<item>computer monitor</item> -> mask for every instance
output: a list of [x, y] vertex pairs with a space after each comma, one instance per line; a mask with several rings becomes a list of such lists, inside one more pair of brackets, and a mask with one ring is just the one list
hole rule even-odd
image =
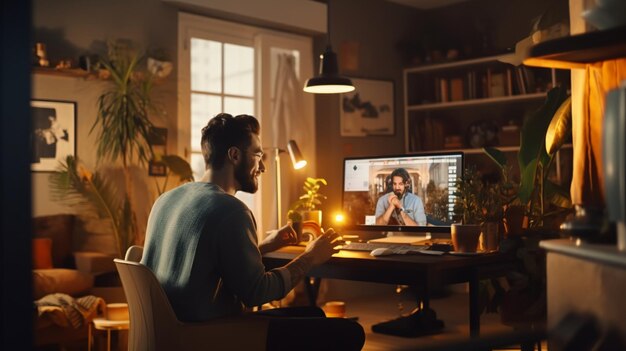
[[456, 180], [462, 176], [464, 157], [463, 152], [451, 152], [449, 153], [430, 153], [394, 156], [357, 157], [344, 159], [343, 184], [343, 209], [345, 220], [345, 228], [356, 230], [390, 232], [422, 232], [449, 233], [453, 221], [454, 195]]

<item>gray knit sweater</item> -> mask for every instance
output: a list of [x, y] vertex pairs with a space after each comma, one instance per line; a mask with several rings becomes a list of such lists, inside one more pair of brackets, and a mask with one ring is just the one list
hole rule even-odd
[[164, 289], [180, 321], [204, 321], [219, 317], [241, 314], [244, 306], [255, 306], [284, 297], [292, 289], [289, 273], [284, 267], [266, 272], [257, 244], [256, 223], [251, 212], [242, 201], [226, 193], [217, 185], [201, 182], [196, 182], [183, 185], [165, 193], [157, 199], [150, 213], [142, 262], [154, 272]]

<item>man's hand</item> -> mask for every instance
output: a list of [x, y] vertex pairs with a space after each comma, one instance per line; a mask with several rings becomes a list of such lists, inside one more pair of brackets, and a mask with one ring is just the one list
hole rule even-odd
[[289, 270], [291, 279], [291, 287], [295, 287], [297, 283], [303, 279], [307, 273], [313, 266], [321, 264], [327, 261], [333, 254], [339, 251], [333, 248], [338, 245], [337, 241], [340, 236], [331, 228], [330, 228], [308, 244], [304, 252], [289, 263], [284, 267]]
[[288, 224], [279, 229], [267, 232], [268, 235], [259, 246], [260, 253], [265, 253], [277, 250], [285, 246], [290, 245], [294, 245], [298, 243], [297, 234], [293, 228]]
[[339, 234], [337, 234], [331, 227], [322, 234], [314, 240], [310, 242], [307, 246], [304, 254], [311, 257], [311, 263], [314, 265], [318, 265], [327, 261], [333, 254], [338, 252], [339, 250], [333, 248], [338, 245], [336, 242], [339, 238]]
[[401, 208], [402, 206], [399, 199], [398, 198], [395, 194], [396, 193], [390, 193], [389, 198], [388, 196], [388, 201], [390, 205], [395, 207], [397, 208]]

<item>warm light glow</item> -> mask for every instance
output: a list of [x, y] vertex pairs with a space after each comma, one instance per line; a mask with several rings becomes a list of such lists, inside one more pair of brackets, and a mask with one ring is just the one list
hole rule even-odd
[[347, 93], [355, 90], [355, 86], [345, 85], [316, 85], [314, 86], [305, 86], [303, 90], [308, 93], [325, 94]]
[[301, 160], [294, 164], [294, 169], [298, 170], [306, 166], [307, 165], [307, 161], [305, 160]]
[[565, 69], [584, 69], [586, 66], [586, 64], [582, 63], [563, 61], [556, 60], [547, 58], [538, 58], [531, 57], [523, 59], [523, 64], [527, 66], [540, 67], [546, 68]]
[[344, 222], [345, 218], [343, 214], [344, 213], [337, 213], [335, 216], [335, 222], [338, 224], [340, 224]]

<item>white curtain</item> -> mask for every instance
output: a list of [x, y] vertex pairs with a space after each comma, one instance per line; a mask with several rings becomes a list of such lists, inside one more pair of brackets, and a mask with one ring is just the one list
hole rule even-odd
[[[305, 150], [312, 151], [314, 147], [313, 133], [306, 130], [309, 123], [304, 119], [303, 106], [303, 96], [302, 85], [297, 76], [296, 67], [296, 58], [290, 54], [281, 53], [276, 56], [278, 60], [274, 85], [273, 102], [271, 110], [272, 132], [273, 137], [272, 146], [285, 149], [289, 140], [294, 139], [302, 151], [304, 159], [308, 159]], [[299, 195], [299, 191], [307, 173], [308, 165], [304, 170], [295, 171], [288, 155], [281, 155], [281, 189], [282, 193], [281, 222], [286, 224], [286, 214], [291, 203], [295, 201]], [[276, 198], [274, 198], [274, 208], [276, 208]]]

